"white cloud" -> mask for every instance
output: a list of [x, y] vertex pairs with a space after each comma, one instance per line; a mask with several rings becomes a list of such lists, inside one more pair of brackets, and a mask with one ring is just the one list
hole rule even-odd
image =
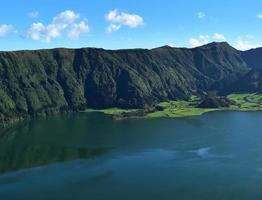
[[31, 11], [33, 12], [29, 12], [28, 15], [30, 18], [37, 18], [39, 16], [39, 12], [37, 11]]
[[222, 34], [218, 33], [214, 33], [212, 37], [214, 40], [226, 40], [225, 36]]
[[0, 24], [0, 37], [3, 37], [10, 33], [14, 31], [14, 27], [11, 25], [6, 24], [2, 24], [1, 26]]
[[233, 42], [233, 46], [237, 49], [242, 50], [247, 50], [260, 47], [262, 46], [262, 43], [257, 41], [255, 36], [254, 35], [248, 34], [249, 35], [242, 36], [237, 38], [235, 42], [234, 44]]
[[72, 39], [78, 39], [80, 35], [80, 34], [89, 32], [90, 30], [89, 26], [86, 20], [82, 18], [81, 18], [80, 14], [74, 12], [74, 11], [67, 10], [63, 12], [62, 12], [53, 18], [53, 20], [51, 24], [45, 25], [41, 22], [33, 23], [30, 27], [27, 32], [27, 37], [33, 40], [41, 41], [43, 42], [47, 42], [47, 43], [54, 39], [59, 37], [65, 33], [66, 33], [69, 38]]
[[68, 37], [72, 39], [78, 39], [81, 33], [88, 32], [90, 31], [90, 29], [86, 21], [81, 21], [81, 22], [77, 24], [73, 24], [71, 29], [68, 33]]
[[201, 46], [208, 43], [209, 41], [209, 36], [207, 35], [201, 35], [197, 38], [190, 38], [188, 42], [189, 42], [190, 46], [194, 48], [195, 47]]
[[257, 18], [262, 19], [262, 14], [258, 14], [257, 17]]
[[80, 14], [76, 13], [75, 12], [70, 10], [65, 10], [67, 11], [64, 11], [59, 14], [53, 18], [53, 23], [55, 24], [66, 25], [73, 23], [78, 19], [80, 18]]
[[166, 45], [174, 48], [177, 46], [173, 43], [170, 43]]
[[109, 33], [115, 32], [116, 31], [120, 29], [121, 27], [121, 25], [111, 24], [107, 27], [106, 31]]
[[198, 19], [204, 19], [206, 16], [207, 15], [203, 12], [198, 12], [196, 15]]
[[202, 45], [200, 41], [199, 40], [194, 38], [190, 38], [189, 41], [190, 46], [193, 47], [201, 46]]
[[196, 47], [204, 45], [208, 43], [212, 40], [213, 41], [225, 41], [226, 39], [226, 38], [223, 34], [219, 33], [214, 33], [214, 34], [210, 36], [211, 35], [201, 35], [197, 38], [190, 38], [188, 41], [188, 42], [191, 48], [192, 47]]
[[131, 28], [136, 28], [143, 25], [143, 18], [140, 16], [136, 14], [131, 14], [124, 12], [119, 12], [117, 9], [109, 11], [106, 15], [105, 18], [110, 24], [107, 28], [107, 32], [110, 33], [111, 33], [118, 30], [123, 26], [127, 26]]
[[44, 33], [46, 28], [42, 23], [38, 22], [39, 23], [33, 23], [28, 31], [28, 37], [29, 37], [34, 40], [39, 40], [44, 37], [43, 34], [40, 33]]
[[209, 35], [200, 35], [199, 38], [202, 42], [203, 40], [203, 43], [207, 43], [209, 40]]
[[242, 38], [238, 38], [234, 46], [236, 49], [241, 50], [246, 50], [259, 47], [261, 45], [259, 44], [250, 43], [249, 41], [241, 39]]

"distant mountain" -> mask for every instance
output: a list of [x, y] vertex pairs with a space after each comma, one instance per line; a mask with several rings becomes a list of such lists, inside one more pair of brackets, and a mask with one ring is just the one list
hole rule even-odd
[[245, 92], [254, 93], [256, 92], [261, 93], [262, 91], [262, 48], [255, 48], [257, 49], [253, 49], [246, 51], [240, 51], [240, 54], [242, 58], [247, 64], [251, 69], [248, 73], [246, 73], [231, 84], [227, 89], [225, 87], [224, 91], [227, 93], [237, 92], [242, 93], [247, 93]]
[[241, 56], [246, 63], [252, 68], [258, 69], [262, 69], [262, 48], [255, 48], [257, 49], [253, 49], [246, 51], [240, 52], [241, 54]]
[[231, 87], [228, 87], [227, 93], [234, 93], [232, 92], [241, 93], [261, 93], [262, 91], [262, 69], [253, 69], [244, 75], [236, 81], [229, 86]]
[[0, 52], [0, 121], [8, 121], [31, 116], [50, 114], [58, 112], [77, 111], [90, 107], [97, 108], [111, 107], [134, 108], [141, 108], [150, 106], [161, 101], [180, 99], [186, 99], [193, 95], [200, 95], [210, 90], [227, 91], [230, 85], [234, 84], [239, 80], [250, 73], [250, 67], [258, 68], [260, 59], [253, 61], [260, 53], [260, 49], [248, 52], [240, 52], [226, 43], [211, 43], [204, 46], [192, 49], [182, 48], [174, 48], [167, 46], [153, 49], [109, 50], [92, 48], [74, 49], [59, 49], [30, 51]]

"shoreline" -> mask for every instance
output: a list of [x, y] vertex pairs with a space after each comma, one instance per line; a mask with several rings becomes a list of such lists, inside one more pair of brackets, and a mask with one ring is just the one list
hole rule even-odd
[[[155, 118], [177, 118], [194, 116], [198, 116], [202, 115], [206, 113], [218, 111], [227, 111], [250, 112], [255, 112], [262, 111], [262, 94], [250, 93], [244, 94], [233, 94], [226, 96], [231, 100], [235, 102], [235, 104], [227, 108], [223, 107], [219, 108], [200, 108], [196, 107], [200, 100], [197, 96], [193, 96], [187, 101], [180, 100], [176, 101], [161, 102], [153, 107], [145, 109], [126, 109], [116, 108], [96, 109], [88, 108], [82, 111], [77, 111], [81, 113], [94, 112], [98, 112], [103, 113], [110, 116], [115, 120], [123, 120], [132, 118], [132, 119], [136, 118], [137, 119], [142, 118], [146, 119]], [[27, 120], [33, 118], [16, 118], [7, 122], [6, 120], [4, 124], [0, 124], [0, 128], [7, 129], [5, 128], [12, 127], [19, 122]], [[157, 109], [156, 107], [162, 107], [162, 110]], [[63, 113], [55, 113], [58, 115]]]
[[[253, 93], [249, 94], [233, 94], [226, 96], [235, 103], [229, 107], [213, 108], [200, 108], [196, 107], [200, 100], [198, 97], [194, 96], [193, 95], [189, 101], [176, 101], [162, 102], [157, 105], [163, 108], [163, 110], [156, 110], [153, 108], [151, 108], [151, 112], [149, 112], [145, 109], [122, 109], [118, 108], [98, 109], [88, 109], [83, 112], [100, 112], [112, 116], [112, 118], [118, 120], [122, 120], [132, 118], [156, 118], [160, 117], [167, 118], [175, 118], [195, 116], [199, 116], [209, 112], [222, 111], [230, 111], [249, 112], [262, 111], [262, 95]], [[144, 116], [140, 114], [144, 112]]]
[[[111, 113], [105, 112], [103, 111], [107, 109], [100, 110], [98, 109], [88, 109], [88, 111], [83, 111], [83, 113], [91, 113], [93, 112], [102, 113], [106, 115], [110, 116], [115, 120], [117, 121], [129, 119], [144, 119], [163, 118], [182, 118], [187, 117], [200, 116], [208, 113], [215, 112], [225, 112], [229, 111], [236, 112], [262, 112], [262, 109], [235, 109], [227, 108], [229, 109], [223, 108], [221, 109], [212, 109], [198, 113], [194, 114], [173, 115], [165, 114], [167, 115], [161, 114], [158, 115], [158, 112], [156, 112], [148, 113], [147, 115], [143, 116], [132, 115], [132, 116], [120, 118], [116, 117], [115, 119], [115, 116], [120, 113]], [[130, 113], [127, 111], [123, 112], [126, 113]]]

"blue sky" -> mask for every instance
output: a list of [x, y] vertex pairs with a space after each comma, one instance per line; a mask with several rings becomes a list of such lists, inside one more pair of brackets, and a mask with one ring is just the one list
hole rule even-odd
[[96, 47], [110, 49], [133, 48], [152, 48], [164, 45], [170, 45], [178, 47], [193, 47], [214, 41], [226, 41], [235, 47], [242, 50], [262, 46], [262, 0], [251, 0], [247, 1], [241, 0], [101, 0], [99, 1], [91, 0], [10, 0], [2, 3], [0, 15], [0, 50], [40, 49], [43, 48], [66, 47], [72, 48], [87, 47]]

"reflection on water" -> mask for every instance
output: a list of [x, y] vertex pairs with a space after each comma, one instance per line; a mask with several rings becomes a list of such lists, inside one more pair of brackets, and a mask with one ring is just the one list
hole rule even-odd
[[10, 145], [2, 145], [0, 148], [0, 158], [1, 162], [0, 165], [0, 171], [1, 173], [15, 170], [24, 168], [28, 168], [36, 166], [45, 165], [50, 163], [61, 162], [78, 159], [90, 158], [96, 156], [103, 154], [107, 150], [102, 148], [90, 149], [86, 148], [68, 147], [53, 145], [19, 145], [14, 144]]
[[221, 112], [219, 113], [211, 113], [202, 116], [178, 119], [162, 119], [113, 121], [107, 116], [96, 113], [89, 114], [83, 113], [43, 119], [39, 119], [21, 123], [15, 127], [1, 132], [0, 138], [0, 200], [30, 199], [52, 199], [77, 199], [122, 200], [145, 199], [156, 200], [161, 199], [208, 200], [244, 200], [248, 199], [257, 200], [262, 199], [262, 113]]
[[[64, 116], [64, 118], [60, 119], [59, 118], [39, 119], [28, 122], [23, 122], [13, 127], [5, 129], [0, 132], [0, 173], [8, 172], [20, 169], [44, 165], [52, 163], [63, 162], [72, 160], [92, 158], [103, 154], [110, 150], [110, 148], [102, 147], [89, 147], [81, 146], [81, 139], [82, 135], [72, 130], [68, 129], [66, 130], [63, 123], [59, 125], [57, 122], [70, 120], [70, 116]], [[78, 128], [86, 128], [81, 126]], [[81, 133], [84, 134], [85, 130]]]

